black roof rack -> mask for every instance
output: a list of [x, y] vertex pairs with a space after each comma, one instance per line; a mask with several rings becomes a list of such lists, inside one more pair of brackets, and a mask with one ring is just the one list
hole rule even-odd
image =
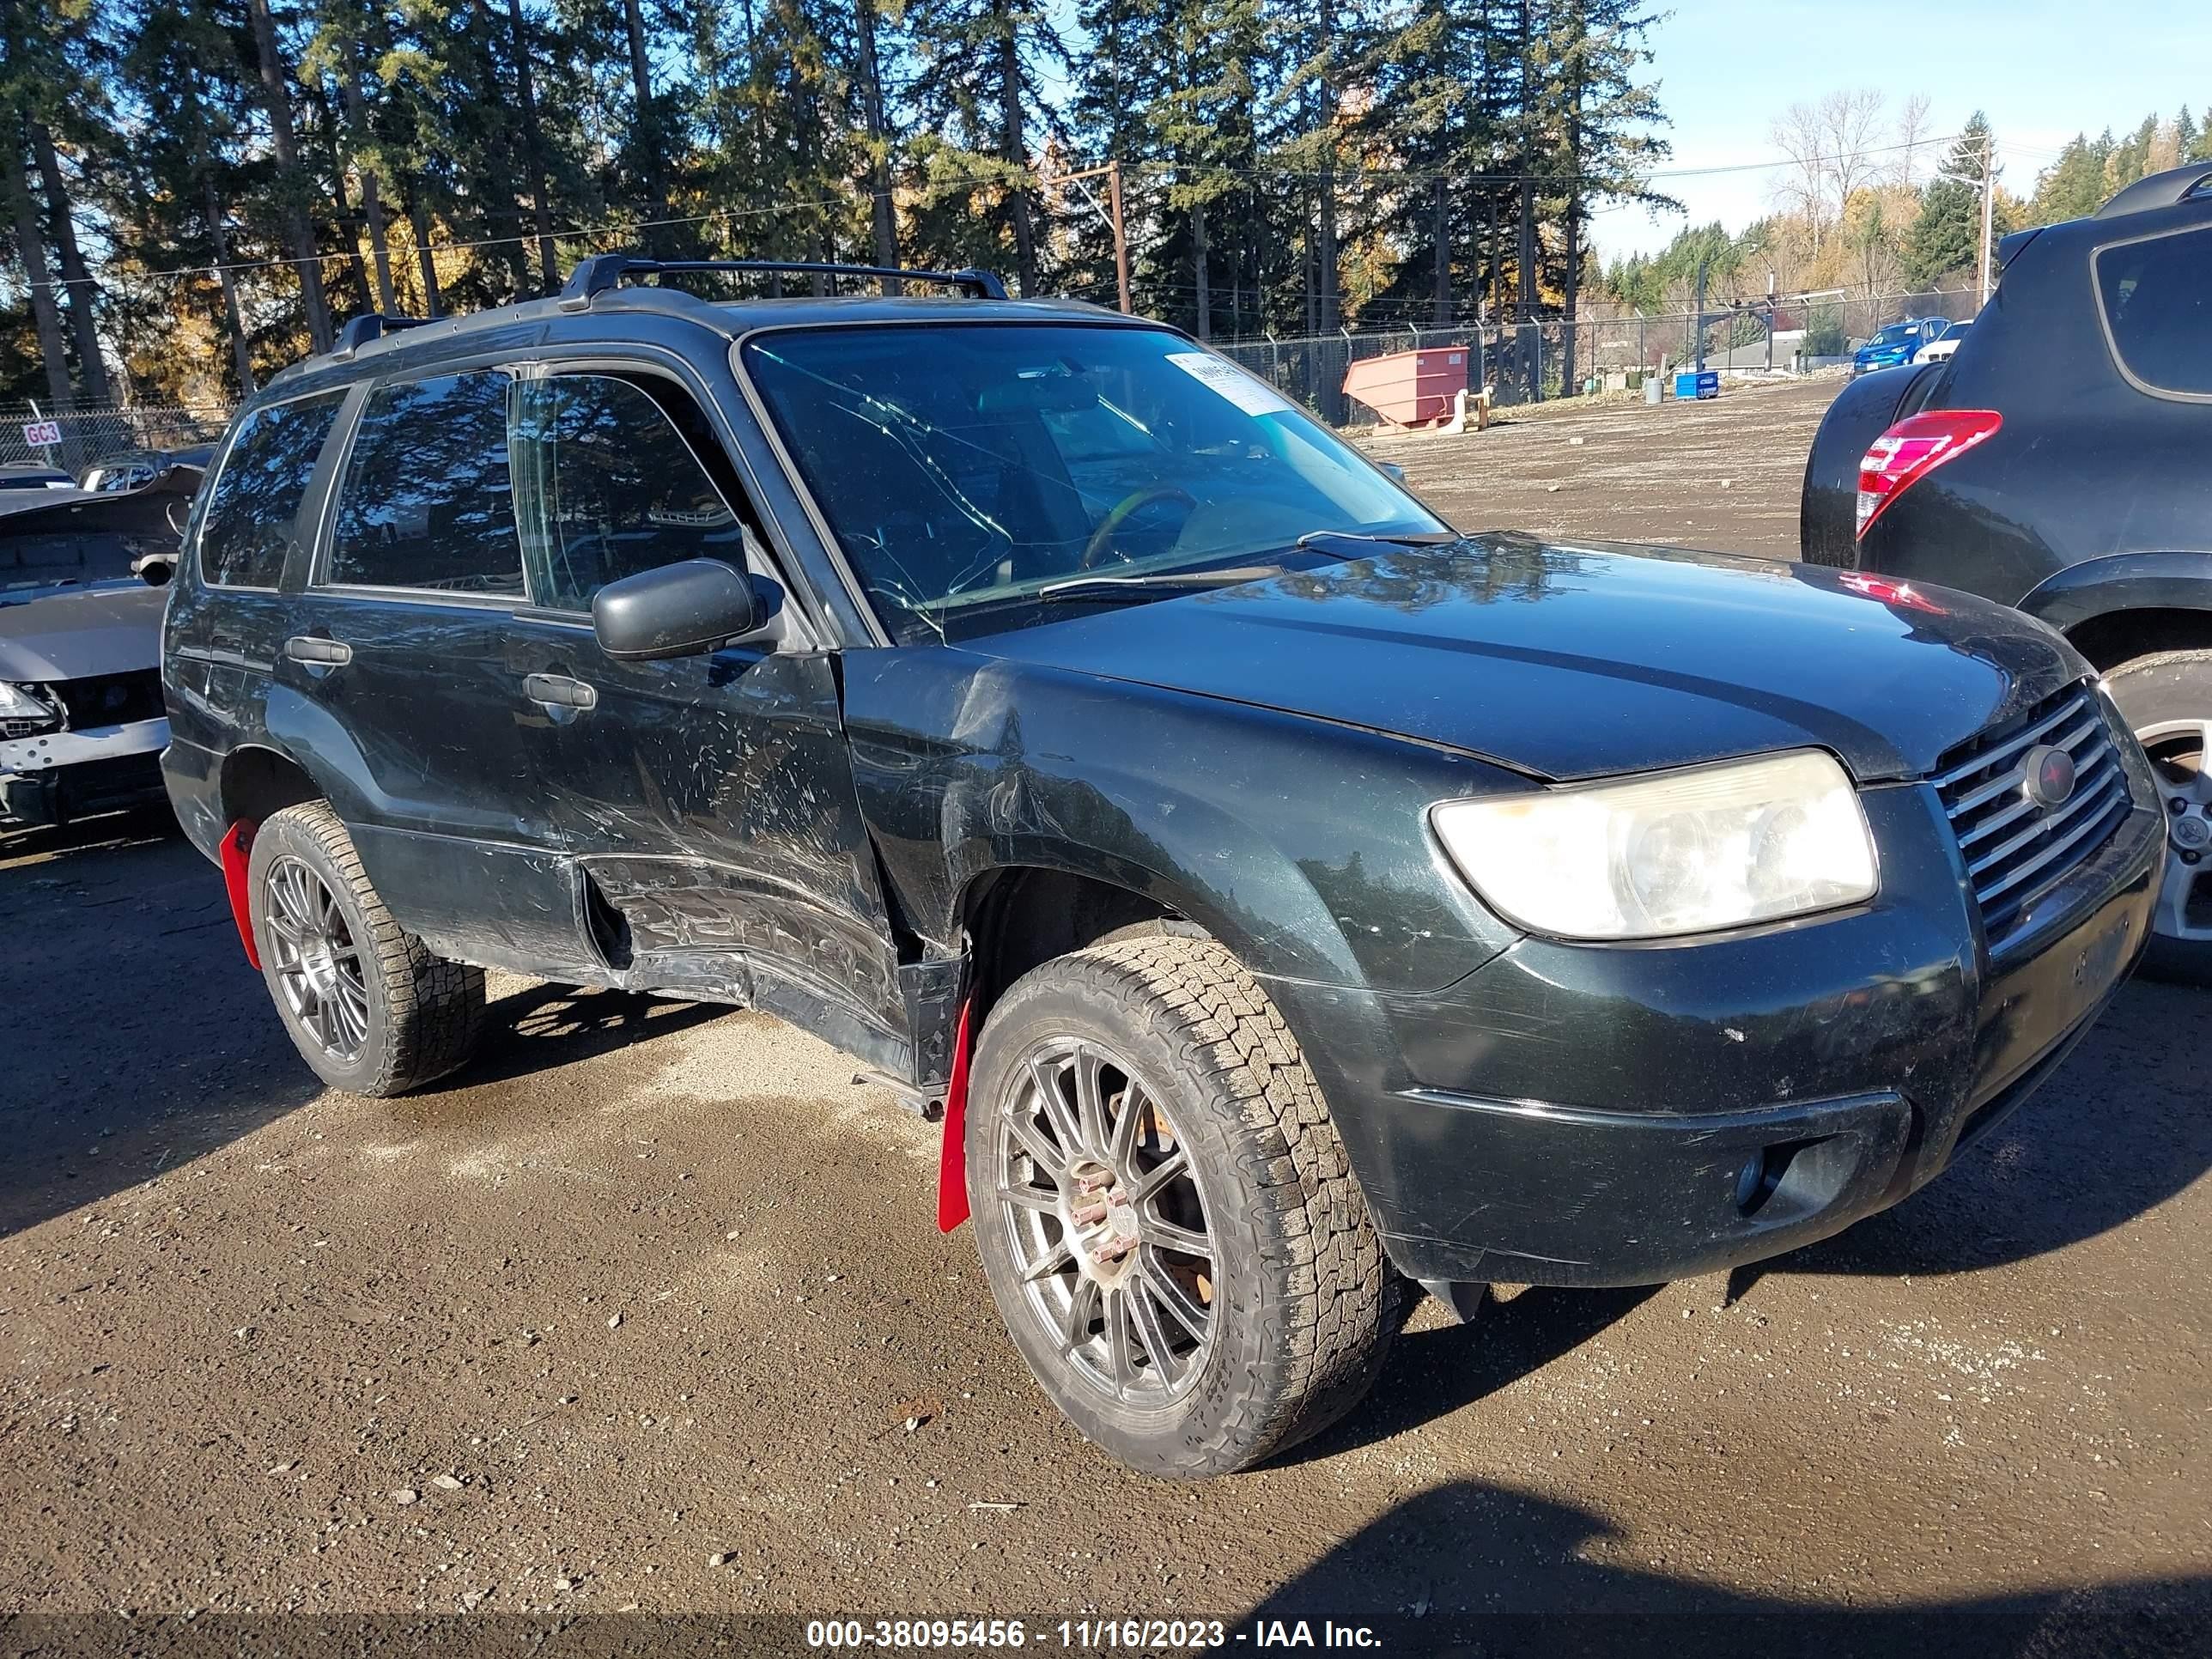
[[595, 295], [615, 289], [624, 276], [673, 273], [722, 272], [791, 273], [902, 280], [953, 286], [975, 298], [1003, 300], [1008, 297], [1004, 283], [996, 274], [973, 267], [947, 272], [814, 261], [740, 260], [657, 260], [639, 256], [618, 253], [588, 256], [574, 267], [559, 298], [562, 310], [587, 309]]
[[360, 347], [389, 334], [426, 325], [431, 319], [385, 313], [372, 313], [350, 319], [343, 325], [331, 354], [334, 359], [341, 361], [350, 358]]

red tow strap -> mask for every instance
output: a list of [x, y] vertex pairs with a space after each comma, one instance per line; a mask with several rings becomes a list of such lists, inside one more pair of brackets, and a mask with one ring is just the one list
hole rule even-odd
[[248, 872], [251, 847], [256, 826], [252, 821], [241, 820], [233, 824], [220, 843], [220, 859], [231, 911], [248, 962], [258, 972], [262, 967], [254, 938], [250, 914]]
[[951, 1232], [969, 1218], [964, 1145], [964, 1120], [969, 1058], [971, 1001], [963, 1003], [957, 1027], [955, 1046], [944, 1110], [938, 1201], [938, 1223], [942, 1232]]

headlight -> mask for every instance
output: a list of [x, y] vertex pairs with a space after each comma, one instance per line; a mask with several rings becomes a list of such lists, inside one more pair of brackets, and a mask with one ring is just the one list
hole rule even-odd
[[1656, 938], [1733, 927], [1863, 902], [1878, 891], [1875, 853], [1858, 795], [1838, 763], [1824, 751], [1806, 750], [1635, 779], [1437, 805], [1430, 816], [1449, 857], [1486, 901], [1515, 924], [1540, 933], [1586, 940]]
[[59, 712], [39, 696], [35, 688], [0, 681], [0, 720], [35, 722], [34, 729], [59, 725]]

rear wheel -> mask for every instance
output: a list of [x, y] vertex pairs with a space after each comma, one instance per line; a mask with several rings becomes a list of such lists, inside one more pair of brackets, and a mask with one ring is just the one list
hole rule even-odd
[[1188, 1479], [1237, 1471], [1320, 1431], [1354, 1405], [1373, 1381], [1395, 1327], [1399, 1288], [1310, 1071], [1267, 996], [1220, 945], [1205, 939], [1158, 935], [1105, 943], [1044, 964], [1008, 990], [981, 1033], [969, 1095], [967, 1151], [971, 1205], [985, 1273], [1017, 1346], [1045, 1391], [1080, 1431], [1133, 1468]]
[[468, 1060], [480, 1036], [486, 1006], [483, 969], [440, 957], [391, 916], [368, 879], [347, 830], [326, 804], [318, 801], [285, 808], [256, 830], [249, 865], [249, 904], [257, 948], [270, 995], [296, 1048], [327, 1085], [368, 1097], [398, 1095], [453, 1070]]
[[2154, 937], [2144, 963], [2148, 972], [2191, 983], [2212, 986], [2212, 652], [2178, 651], [2156, 653], [2124, 664], [2106, 677], [2112, 696], [2147, 752], [2157, 775], [2168, 836], [2168, 864], [2154, 920]]

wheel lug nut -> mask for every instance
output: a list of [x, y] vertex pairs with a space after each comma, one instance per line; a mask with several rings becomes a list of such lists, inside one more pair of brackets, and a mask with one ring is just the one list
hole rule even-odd
[[1073, 1218], [1079, 1226], [1089, 1226], [1097, 1224], [1105, 1219], [1107, 1213], [1107, 1206], [1102, 1202], [1073, 1211]]
[[2176, 814], [2185, 813], [2188, 810], [2189, 803], [2185, 798], [2175, 797], [2170, 799], [2168, 804], [2170, 811]]
[[2182, 849], [2179, 855], [2183, 864], [2194, 866], [2200, 862], [2203, 854], [2194, 850]]

